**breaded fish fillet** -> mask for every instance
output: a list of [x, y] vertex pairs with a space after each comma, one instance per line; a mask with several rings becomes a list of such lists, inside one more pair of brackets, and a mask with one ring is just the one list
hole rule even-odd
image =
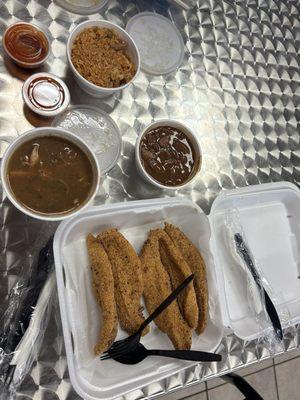
[[[157, 229], [152, 232], [153, 237], [156, 237], [159, 242], [159, 249], [162, 263], [170, 276], [173, 290], [183, 282], [186, 278], [192, 274], [191, 270], [189, 266], [166, 232], [162, 229]], [[196, 328], [198, 321], [198, 314], [199, 314], [196, 296], [193, 284], [191, 282], [187, 287], [178, 297], [178, 302], [181, 313], [184, 319], [192, 329]]]
[[[117, 312], [120, 325], [127, 333], [131, 334], [136, 332], [144, 320], [142, 312], [142, 308], [140, 303], [143, 291], [142, 269], [140, 259], [131, 245], [120, 232], [115, 229], [111, 229], [103, 232], [97, 238], [104, 247], [112, 266], [115, 288], [115, 296], [117, 307]], [[149, 329], [145, 329], [144, 334], [148, 332]]]
[[[149, 236], [143, 247], [140, 256], [143, 270], [144, 292], [144, 296], [146, 307], [149, 313], [151, 313], [169, 296], [172, 291], [170, 277], [162, 263], [159, 250], [159, 243], [156, 232], [151, 230]], [[190, 349], [192, 341], [192, 332], [190, 328], [184, 320], [179, 309], [178, 302], [174, 301], [154, 320], [160, 330], [167, 334], [176, 349]]]
[[102, 325], [98, 341], [94, 348], [95, 355], [99, 355], [108, 349], [114, 341], [117, 333], [117, 329], [118, 325], [116, 304], [114, 294], [114, 283], [111, 265], [103, 247], [95, 237], [91, 234], [89, 234], [86, 240], [93, 280], [93, 288], [96, 299], [102, 311]]
[[198, 324], [196, 330], [197, 333], [200, 334], [204, 331], [207, 324], [208, 308], [208, 288], [206, 274], [206, 270], [205, 263], [201, 254], [198, 250], [181, 230], [171, 224], [165, 223], [165, 230], [175, 245], [180, 251], [184, 259], [186, 260], [195, 276], [194, 281], [194, 285], [197, 298], [198, 305], [199, 311], [199, 317]]

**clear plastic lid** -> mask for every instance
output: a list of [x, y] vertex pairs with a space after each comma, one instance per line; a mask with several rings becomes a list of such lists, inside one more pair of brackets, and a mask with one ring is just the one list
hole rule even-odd
[[147, 73], [157, 75], [161, 75], [169, 73], [173, 71], [182, 64], [184, 53], [184, 45], [183, 40], [176, 26], [168, 19], [158, 14], [149, 12], [144, 12], [136, 15], [129, 20], [126, 27], [126, 30], [131, 36], [135, 42], [139, 50], [141, 58], [141, 68]]
[[106, 173], [115, 166], [120, 156], [122, 147], [122, 138], [118, 127], [112, 118], [105, 112], [99, 108], [87, 105], [77, 105], [68, 108], [64, 113], [55, 118], [52, 125], [66, 129], [77, 135], [85, 141], [94, 152], [99, 163], [101, 174]]
[[78, 14], [84, 15], [88, 15], [93, 14], [98, 12], [107, 4], [108, 0], [56, 0], [56, 3], [68, 11]]
[[65, 111], [70, 101], [70, 95], [69, 90], [65, 83], [55, 75], [44, 72], [31, 75], [23, 84], [22, 93], [23, 99], [27, 106], [34, 112], [44, 117], [53, 117]]

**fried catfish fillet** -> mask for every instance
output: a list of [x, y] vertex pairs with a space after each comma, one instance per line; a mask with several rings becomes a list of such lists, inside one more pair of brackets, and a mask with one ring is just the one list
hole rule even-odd
[[195, 331], [199, 334], [203, 333], [207, 324], [208, 308], [208, 288], [206, 274], [206, 268], [205, 263], [201, 254], [198, 250], [193, 244], [181, 230], [171, 224], [165, 222], [165, 231], [169, 236], [175, 245], [180, 251], [183, 257], [189, 265], [191, 270], [195, 275], [194, 282], [194, 286], [196, 294], [199, 311], [199, 315], [198, 324]]
[[[159, 248], [159, 242], [156, 231], [150, 231], [149, 237], [143, 246], [140, 256], [142, 265], [144, 286], [144, 296], [146, 307], [149, 313], [151, 313], [172, 293], [172, 287], [169, 275], [162, 263]], [[179, 309], [178, 302], [174, 301], [154, 320], [160, 330], [167, 334], [176, 349], [190, 349], [192, 341], [192, 331], [191, 329], [184, 320]]]
[[[189, 266], [182, 256], [180, 251], [176, 247], [166, 232], [162, 229], [156, 229], [152, 235], [156, 237], [159, 242], [159, 248], [161, 260], [170, 277], [173, 290], [183, 282], [186, 278], [192, 274], [191, 270]], [[196, 296], [193, 284], [191, 282], [178, 297], [178, 302], [181, 313], [184, 319], [192, 329], [196, 328], [198, 321], [198, 308]]]
[[[120, 232], [115, 229], [111, 229], [103, 232], [97, 237], [103, 246], [107, 254], [111, 264], [114, 278], [115, 290], [115, 296], [117, 307], [117, 312], [120, 325], [127, 333], [131, 334], [136, 332], [144, 321], [141, 304], [140, 303], [143, 291], [143, 286], [142, 271], [140, 259], [131, 245]], [[149, 330], [147, 327], [142, 334], [146, 334]]]
[[91, 234], [88, 234], [86, 241], [92, 274], [94, 294], [102, 312], [103, 322], [97, 343], [94, 348], [95, 355], [99, 355], [108, 349], [114, 341], [117, 333], [118, 322], [117, 319], [117, 312], [114, 291], [114, 283], [111, 265], [103, 247], [95, 237]]

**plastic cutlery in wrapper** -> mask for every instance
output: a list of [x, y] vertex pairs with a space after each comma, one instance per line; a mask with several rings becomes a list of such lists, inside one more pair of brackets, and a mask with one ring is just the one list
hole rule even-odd
[[53, 271], [45, 284], [35, 308], [34, 309], [31, 316], [29, 325], [25, 333], [14, 352], [10, 364], [6, 382], [7, 390], [12, 397], [23, 380], [25, 376], [29, 373], [36, 358], [40, 351], [46, 329], [48, 324], [53, 302], [53, 295], [55, 292], [55, 274]]
[[35, 358], [38, 353], [48, 322], [52, 303], [51, 299], [55, 284], [55, 279], [53, 271], [53, 237], [51, 237], [45, 246], [40, 250], [37, 262], [32, 268], [29, 277], [25, 280], [26, 272], [11, 289], [6, 310], [3, 315], [0, 337], [0, 399], [14, 398], [15, 393], [17, 388], [25, 376], [30, 370]]
[[[278, 299], [275, 298], [274, 293], [269, 283], [264, 276], [257, 262], [251, 253], [241, 224], [238, 209], [228, 210], [226, 221], [226, 239], [232, 258], [232, 264], [236, 266], [242, 270], [247, 281], [247, 293], [249, 306], [254, 313], [258, 323], [265, 335], [264, 340], [267, 340], [271, 346], [273, 352], [277, 339], [282, 340], [283, 336], [281, 324], [281, 320], [286, 320], [288, 311], [281, 312], [279, 316], [274, 304], [278, 304]], [[270, 320], [273, 327], [273, 330], [270, 326]]]

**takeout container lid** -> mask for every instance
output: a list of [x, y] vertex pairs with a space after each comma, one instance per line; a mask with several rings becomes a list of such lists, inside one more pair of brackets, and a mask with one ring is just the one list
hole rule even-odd
[[[66, 276], [69, 275], [71, 290], [74, 294], [73, 273], [66, 273], [66, 254], [63, 250], [80, 237], [83, 247], [87, 232], [97, 233], [99, 230], [119, 226], [121, 222], [130, 226], [139, 221], [139, 213], [144, 212], [143, 228], [147, 232], [150, 224], [157, 217], [160, 225], [164, 220], [170, 221], [170, 214], [184, 224], [188, 210], [194, 210], [193, 222], [181, 227], [195, 244], [199, 243], [199, 247], [205, 257], [208, 273], [215, 277], [216, 292], [220, 301], [213, 300], [209, 297], [210, 307], [220, 307], [220, 315], [216, 324], [220, 324], [244, 340], [250, 340], [260, 337], [265, 333], [249, 310], [249, 306], [245, 286], [247, 281], [232, 264], [224, 232], [227, 210], [235, 209], [239, 211], [243, 232], [254, 257], [272, 289], [272, 293], [279, 301], [275, 304], [278, 311], [283, 309], [288, 312], [288, 318], [282, 322], [283, 327], [300, 322], [300, 283], [299, 276], [300, 254], [300, 190], [293, 184], [286, 182], [264, 184], [226, 191], [220, 194], [213, 203], [210, 215], [206, 216], [196, 204], [183, 198], [170, 198], [135, 201], [92, 208], [62, 223], [55, 234], [54, 243], [54, 250], [58, 289], [67, 357], [71, 381], [76, 391], [82, 396], [90, 400], [115, 398], [127, 392], [140, 388], [178, 372], [192, 365], [175, 363], [174, 369], [152, 368], [157, 374], [143, 374], [143, 365], [139, 363], [139, 371], [132, 380], [121, 379], [116, 369], [117, 363], [107, 367], [106, 372], [112, 367], [116, 378], [111, 380], [111, 388], [103, 388], [104, 382], [99, 381], [98, 388], [79, 376], [74, 357], [74, 338], [71, 329], [72, 313], [70, 309], [71, 295], [66, 287]], [[82, 256], [79, 248], [74, 256], [74, 263], [79, 261], [81, 269], [83, 264], [82, 259], [76, 260]], [[206, 240], [211, 260], [202, 248]], [[211, 336], [213, 340], [220, 343], [220, 338]], [[198, 231], [199, 227], [203, 230], [201, 236]], [[125, 368], [120, 364], [123, 369], [129, 371], [131, 367]], [[167, 212], [174, 207], [174, 213]], [[196, 219], [203, 215], [201, 222]], [[81, 335], [86, 335], [82, 330]]]
[[[126, 31], [116, 24], [105, 20], [87, 20], [77, 25], [71, 32], [68, 39], [66, 47], [67, 59], [71, 70], [74, 75], [76, 81], [80, 88], [90, 95], [97, 98], [103, 98], [115, 94], [129, 86], [135, 79], [139, 73], [140, 69], [140, 56], [139, 51], [134, 41]], [[101, 87], [85, 79], [76, 69], [73, 64], [71, 54], [72, 46], [78, 34], [85, 29], [92, 27], [99, 27], [111, 29], [115, 31], [127, 44], [128, 46], [126, 50], [136, 67], [136, 72], [130, 81], [120, 87], [112, 88]]]
[[108, 1], [109, 0], [92, 0], [94, 1], [86, 0], [77, 0], [72, 2], [67, 0], [56, 0], [56, 3], [68, 11], [72, 12], [76, 14], [85, 15], [90, 15], [98, 12], [107, 5]]
[[162, 75], [167, 74], [175, 70], [182, 64], [184, 56], [184, 43], [181, 35], [175, 25], [168, 19], [159, 14], [148, 12], [142, 12], [132, 17], [127, 23], [126, 30], [133, 38], [140, 52], [141, 60], [141, 69], [147, 73], [155, 75]]
[[[27, 78], [23, 85], [22, 89], [22, 93], [23, 99], [26, 105], [35, 113], [44, 117], [50, 118], [58, 115], [65, 111], [69, 104], [70, 100], [70, 93], [68, 88], [64, 81], [58, 77], [52, 74], [44, 72], [34, 74]], [[33, 81], [37, 80], [39, 78], [49, 78], [48, 87], [45, 89], [44, 85], [37, 85], [35, 89], [36, 95], [39, 99], [42, 107], [37, 107], [30, 101], [28, 93], [28, 89], [30, 85]], [[50, 94], [51, 92], [55, 95], [57, 92], [57, 88], [53, 81], [57, 82], [63, 90], [64, 94], [64, 99], [61, 105], [57, 109], [53, 110], [47, 110], [47, 107], [51, 98]]]
[[214, 257], [221, 300], [221, 305], [224, 325], [232, 329], [237, 336], [247, 341], [254, 340], [267, 334], [271, 327], [271, 322], [268, 329], [263, 327], [249, 306], [247, 288], [247, 279], [239, 266], [235, 264], [226, 235], [226, 218], [228, 210], [237, 210], [243, 231], [246, 241], [252, 256], [270, 286], [271, 292], [268, 293], [277, 309], [283, 328], [300, 322], [300, 281], [299, 277], [300, 253], [300, 190], [294, 185], [288, 182], [279, 182], [256, 185], [238, 189], [225, 191], [218, 196], [214, 202], [209, 217], [212, 235], [211, 240], [211, 250]]
[[84, 140], [89, 146], [94, 153], [98, 161], [102, 175], [109, 172], [117, 163], [122, 151], [122, 139], [120, 131], [114, 120], [104, 111], [97, 107], [83, 104], [82, 105], [70, 106], [65, 112], [54, 119], [52, 126], [60, 127], [70, 131]]

